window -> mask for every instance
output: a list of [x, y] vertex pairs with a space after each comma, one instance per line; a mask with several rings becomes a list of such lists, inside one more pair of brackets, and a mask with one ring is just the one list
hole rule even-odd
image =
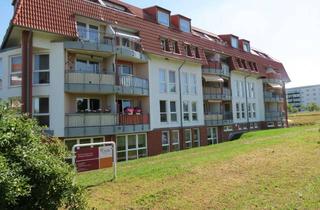
[[94, 42], [95, 43], [99, 41], [99, 28], [97, 26], [89, 25], [89, 40], [90, 42]]
[[162, 38], [161, 41], [161, 48], [162, 50], [167, 52], [171, 52], [169, 40], [164, 38]]
[[50, 70], [49, 59], [49, 54], [44, 54], [40, 55], [35, 55], [34, 58], [34, 63], [33, 84], [46, 84], [50, 83], [50, 75], [49, 68]]
[[190, 129], [186, 129], [185, 131], [184, 129], [184, 133], [185, 145], [186, 149], [191, 148], [192, 146], [191, 135], [191, 131]]
[[118, 72], [122, 75], [133, 75], [133, 66], [130, 64], [118, 64], [117, 66]]
[[173, 149], [173, 151], [177, 151], [180, 150], [179, 135], [179, 131], [177, 130], [173, 130], [171, 133], [172, 151]]
[[231, 46], [234, 48], [238, 48], [238, 39], [235, 37], [231, 37]]
[[191, 94], [196, 95], [197, 93], [197, 81], [196, 74], [190, 74], [190, 80], [191, 86], [190, 88]]
[[124, 113], [125, 113], [125, 109], [128, 108], [133, 107], [133, 102], [130, 100], [117, 100], [117, 104], [119, 112]]
[[199, 147], [200, 145], [200, 132], [199, 128], [195, 128], [197, 129], [193, 129], [193, 147]]
[[256, 103], [253, 103], [252, 106], [252, 117], [255, 118], [256, 118]]
[[252, 93], [251, 96], [252, 94], [252, 98], [255, 98], [255, 87], [254, 83], [251, 83], [251, 85], [250, 89]]
[[166, 101], [160, 101], [160, 122], [168, 122], [167, 116], [167, 112]]
[[3, 69], [2, 58], [0, 58], [0, 90], [2, 87], [3, 79], [2, 81], [3, 73]]
[[16, 57], [11, 57], [11, 64], [10, 81], [10, 86], [17, 86], [21, 85], [22, 79], [22, 57], [20, 56], [14, 56]]
[[243, 50], [246, 52], [250, 52], [250, 44], [248, 42], [244, 42], [243, 45]]
[[218, 143], [217, 132], [217, 128], [210, 127], [212, 128], [207, 128], [207, 137], [208, 145], [216, 144]]
[[167, 91], [167, 84], [166, 71], [162, 69], [159, 70], [160, 87], [160, 93], [166, 93]]
[[98, 99], [81, 98], [80, 98], [77, 98], [77, 112], [98, 112], [100, 109], [100, 100]]
[[174, 101], [170, 101], [170, 116], [171, 122], [177, 122], [177, 115], [176, 102]]
[[183, 91], [184, 94], [188, 94], [189, 92], [189, 88], [188, 77], [188, 73], [184, 72], [182, 74]]
[[197, 121], [198, 120], [197, 109], [197, 102], [192, 102], [192, 121]]
[[180, 54], [180, 51], [178, 41], [173, 41], [173, 52], [177, 54]]
[[50, 127], [49, 107], [49, 98], [47, 97], [34, 97], [33, 100], [33, 116], [37, 119], [40, 126], [45, 126]]
[[158, 11], [158, 23], [165, 26], [169, 27], [170, 25], [169, 18], [169, 14], [165, 12], [161, 11]]
[[85, 60], [81, 59], [77, 59], [76, 62], [76, 67], [75, 71], [77, 72], [86, 73], [99, 73], [99, 63], [94, 61]]
[[183, 111], [184, 121], [189, 121], [190, 120], [189, 115], [189, 105], [188, 101], [184, 101], [183, 104]]
[[233, 127], [231, 126], [224, 126], [224, 132], [229, 132], [233, 131]]
[[267, 125], [268, 128], [275, 127], [275, 126], [274, 122], [268, 122]]
[[85, 23], [77, 22], [77, 30], [79, 39], [95, 43], [99, 41], [99, 26], [89, 25]]
[[240, 119], [240, 104], [238, 103], [236, 103], [236, 115], [237, 119]]
[[251, 103], [248, 103], [247, 107], [248, 111], [248, 118], [252, 118], [251, 107]]
[[195, 56], [196, 58], [200, 58], [200, 54], [199, 49], [198, 47], [193, 48], [195, 49]]
[[192, 31], [189, 29], [191, 28], [190, 25], [190, 21], [182, 18], [180, 18], [180, 30], [184, 32], [188, 32]]
[[116, 137], [117, 151], [117, 155], [118, 161], [126, 161], [140, 158], [148, 156], [147, 155], [147, 138], [146, 134], [135, 134], [131, 135], [119, 136]]
[[165, 153], [170, 151], [170, 144], [169, 135], [169, 131], [163, 131], [162, 134], [162, 139], [161, 137], [162, 141], [162, 152]]
[[87, 40], [87, 30], [86, 25], [85, 23], [77, 22], [77, 30], [79, 39], [83, 40]]
[[240, 97], [240, 83], [238, 79], [236, 82], [236, 86], [237, 96]]
[[245, 104], [243, 103], [241, 103], [241, 116], [243, 120], [245, 117]]
[[191, 46], [188, 44], [186, 44], [185, 47], [185, 51], [187, 56], [192, 57], [193, 57], [193, 52], [192, 54]]
[[169, 71], [169, 92], [174, 93], [176, 92], [176, 73], [173, 71]]

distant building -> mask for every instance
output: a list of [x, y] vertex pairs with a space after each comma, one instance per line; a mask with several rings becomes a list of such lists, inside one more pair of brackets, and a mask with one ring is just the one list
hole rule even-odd
[[311, 86], [307, 86], [291, 88], [287, 89], [287, 97], [288, 103], [292, 105], [294, 107], [300, 110], [302, 106], [306, 106], [310, 103], [315, 103], [318, 105], [320, 105], [320, 85], [315, 85]]

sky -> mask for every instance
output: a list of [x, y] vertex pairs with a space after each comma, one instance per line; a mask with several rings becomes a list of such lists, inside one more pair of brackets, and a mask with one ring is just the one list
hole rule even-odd
[[[179, 13], [192, 19], [192, 25], [209, 31], [218, 34], [233, 34], [250, 41], [252, 47], [259, 49], [283, 63], [287, 71], [292, 82], [286, 85], [289, 87], [294, 87], [308, 85], [320, 84], [320, 68], [318, 63], [320, 60], [320, 0], [240, 0], [190, 0], [186, 1], [158, 0], [123, 0], [126, 2], [142, 8], [158, 5], [169, 10], [174, 14]], [[12, 15], [11, 0], [0, 0], [0, 39], [1, 43]]]

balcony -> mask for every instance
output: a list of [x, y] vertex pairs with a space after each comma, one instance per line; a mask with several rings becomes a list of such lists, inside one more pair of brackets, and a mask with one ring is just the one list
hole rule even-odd
[[146, 63], [148, 60], [147, 56], [142, 52], [140, 44], [133, 47], [127, 47], [119, 45], [116, 47], [117, 59], [124, 60], [137, 63]]
[[208, 112], [210, 113], [205, 113], [205, 124], [208, 126], [218, 126], [229, 125], [233, 123], [233, 116], [231, 112], [219, 113], [212, 112]]
[[285, 116], [285, 113], [280, 111], [279, 112], [271, 111], [273, 112], [267, 111], [265, 114], [266, 121], [280, 121], [284, 120]]
[[230, 77], [230, 71], [229, 66], [225, 64], [221, 64], [220, 62], [209, 62], [208, 65], [203, 65], [202, 68], [202, 72], [205, 74], [212, 74], [226, 77]]
[[79, 72], [75, 72], [67, 71], [65, 74], [65, 91], [67, 92], [78, 93], [102, 93], [106, 94], [115, 92], [115, 78], [114, 74], [101, 73]]
[[281, 95], [277, 93], [266, 91], [265, 90], [264, 95], [265, 102], [282, 102], [284, 101], [284, 97]]
[[227, 88], [219, 88], [207, 87], [203, 87], [204, 100], [231, 100], [231, 90]]
[[93, 30], [89, 30], [83, 29], [80, 31], [78, 31], [79, 36], [78, 40], [74, 41], [65, 41], [64, 44], [64, 48], [74, 50], [86, 52], [89, 51], [94, 51], [99, 52], [108, 53], [112, 54], [114, 51], [114, 40], [104, 32], [100, 32]]
[[150, 129], [149, 122], [149, 114], [133, 115], [120, 114], [106, 113], [76, 113], [72, 114], [65, 114], [65, 136], [68, 137], [91, 136], [102, 135], [112, 135], [125, 133], [136, 132], [145, 132]]
[[149, 81], [146, 79], [140, 78], [136, 76], [130, 75], [118, 75], [117, 82], [118, 87], [117, 88], [116, 92], [120, 94], [127, 95], [131, 95], [148, 96], [149, 94]]

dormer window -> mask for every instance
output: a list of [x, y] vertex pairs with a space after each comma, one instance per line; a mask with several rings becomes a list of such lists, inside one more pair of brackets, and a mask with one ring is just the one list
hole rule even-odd
[[200, 58], [199, 48], [197, 47], [195, 47], [195, 56], [196, 58]]
[[235, 37], [231, 37], [231, 46], [234, 48], [238, 48], [238, 39]]
[[190, 21], [183, 18], [180, 18], [180, 30], [184, 32], [190, 33], [191, 29], [189, 28], [191, 28], [190, 25]]
[[250, 44], [247, 42], [243, 42], [243, 50], [246, 52], [250, 52]]
[[186, 55], [190, 57], [194, 57], [193, 56], [191, 48], [191, 45], [187, 44], [185, 46]]
[[160, 10], [159, 10], [157, 15], [158, 23], [165, 26], [169, 27], [170, 25], [170, 21], [169, 17], [170, 18], [168, 13], [164, 12]]
[[180, 51], [178, 41], [173, 41], [173, 52], [177, 54], [180, 54]]
[[171, 51], [170, 48], [169, 40], [164, 38], [162, 38], [161, 41], [161, 47], [163, 51], [170, 52]]

